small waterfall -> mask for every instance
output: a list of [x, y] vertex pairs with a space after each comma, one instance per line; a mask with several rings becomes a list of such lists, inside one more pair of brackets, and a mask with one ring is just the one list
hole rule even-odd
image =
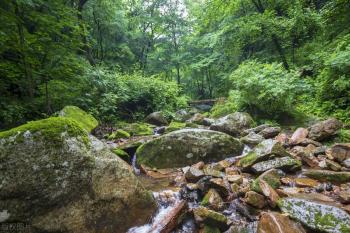
[[132, 164], [132, 167], [135, 174], [138, 175], [140, 174], [140, 170], [141, 169], [137, 168], [137, 158], [136, 153], [135, 153], [132, 158], [132, 162], [131, 160]]

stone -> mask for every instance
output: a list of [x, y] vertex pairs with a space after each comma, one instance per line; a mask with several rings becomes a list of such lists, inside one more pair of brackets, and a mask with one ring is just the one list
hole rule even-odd
[[252, 146], [258, 145], [260, 143], [264, 140], [264, 137], [260, 135], [253, 132], [252, 132], [247, 135], [241, 138], [240, 139], [241, 142], [247, 145]]
[[309, 128], [309, 132], [308, 137], [309, 138], [316, 141], [322, 141], [328, 139], [333, 136], [341, 129], [342, 125], [342, 123], [336, 119], [332, 118], [319, 122], [313, 125]]
[[339, 172], [327, 170], [321, 170], [311, 169], [303, 172], [303, 175], [315, 179], [319, 181], [325, 182], [342, 183], [350, 182], [350, 172], [341, 171]]
[[247, 129], [242, 132], [242, 135], [247, 135], [252, 132], [257, 134], [263, 130], [269, 127], [273, 127], [271, 125], [267, 124], [262, 124], [264, 125], [260, 125], [254, 128]]
[[165, 133], [169, 133], [175, 131], [186, 128], [186, 123], [172, 121], [169, 125], [167, 128], [166, 126]]
[[212, 226], [211, 226], [204, 224], [204, 227], [199, 230], [199, 233], [221, 233], [220, 229], [216, 227]]
[[210, 167], [205, 167], [203, 170], [204, 174], [207, 176], [209, 176], [217, 178], [224, 177], [224, 173], [218, 170], [214, 169]]
[[257, 163], [252, 166], [252, 171], [256, 173], [262, 173], [266, 171], [274, 168], [276, 169], [280, 169], [287, 172], [299, 170], [301, 169], [301, 162], [297, 160], [290, 157], [283, 157], [281, 158], [277, 158], [270, 160]]
[[219, 211], [223, 209], [224, 205], [224, 203], [219, 193], [214, 189], [209, 189], [209, 190], [202, 200], [201, 205], [202, 205], [216, 211]]
[[209, 180], [209, 187], [215, 189], [219, 192], [222, 197], [224, 197], [228, 196], [229, 192], [228, 189], [229, 187], [227, 186], [222, 178], [213, 178]]
[[128, 124], [123, 126], [122, 129], [123, 130], [130, 134], [132, 136], [142, 136], [153, 135], [153, 128], [151, 127], [155, 127], [146, 123], [131, 123], [133, 124]]
[[347, 168], [350, 168], [350, 158], [347, 159], [342, 162], [342, 165]]
[[98, 122], [92, 115], [87, 113], [78, 107], [74, 106], [65, 106], [58, 114], [58, 116], [62, 117], [66, 117], [74, 120], [84, 129], [88, 132], [90, 132], [98, 126]]
[[197, 223], [203, 223], [209, 226], [216, 227], [223, 231], [228, 229], [228, 220], [226, 216], [222, 214], [209, 209], [204, 207], [200, 207], [193, 209], [193, 211], [194, 217]]
[[274, 138], [276, 136], [281, 132], [281, 128], [279, 127], [268, 127], [264, 129], [258, 133], [258, 134], [262, 136], [266, 139]]
[[253, 119], [252, 118], [248, 113], [236, 112], [237, 113], [230, 114], [224, 117], [217, 119], [210, 127], [211, 131], [212, 130], [223, 132], [233, 136], [238, 136], [245, 130], [251, 127], [254, 123]]
[[340, 171], [342, 168], [340, 164], [334, 161], [328, 159], [324, 160], [326, 161], [326, 164], [329, 169], [335, 171]]
[[260, 221], [259, 221], [257, 233], [306, 233], [305, 229], [303, 228], [301, 224], [294, 221], [289, 218], [289, 217], [279, 213], [271, 212], [265, 212], [261, 214], [261, 216]]
[[345, 190], [347, 191], [340, 191], [339, 194], [339, 198], [341, 203], [346, 204], [350, 204], [350, 190]]
[[345, 160], [350, 158], [350, 143], [344, 143], [340, 144], [337, 144], [333, 145], [330, 149], [330, 153], [333, 158], [337, 161], [339, 162], [343, 162]]
[[150, 114], [145, 118], [145, 122], [153, 125], [160, 126], [168, 125], [168, 121], [167, 121], [165, 116], [164, 116], [163, 112], [159, 111], [158, 112], [154, 112]]
[[315, 201], [308, 200], [300, 198], [289, 197], [280, 200], [278, 204], [283, 213], [287, 213], [290, 217], [295, 219], [299, 221], [308, 227], [317, 231], [323, 232], [336, 233], [346, 233], [350, 232], [350, 215], [343, 210], [337, 207], [327, 204]]
[[265, 181], [262, 179], [259, 180], [259, 185], [261, 189], [264, 196], [268, 198], [269, 205], [273, 208], [277, 206], [276, 205], [277, 202], [280, 198], [276, 191]]
[[210, 126], [216, 121], [214, 119], [210, 118], [204, 118], [202, 122], [203, 125], [206, 126]]
[[238, 166], [240, 166], [244, 168], [245, 169], [249, 168], [257, 162], [266, 160], [276, 156], [289, 156], [289, 155], [284, 148], [281, 143], [278, 142], [272, 139], [267, 139], [262, 142], [255, 147], [253, 151], [251, 151], [238, 162]]
[[197, 114], [194, 114], [191, 118], [186, 121], [188, 123], [192, 123], [202, 125], [203, 123], [203, 121], [205, 117], [204, 115], [200, 113], [195, 113]]
[[182, 167], [193, 164], [200, 161], [208, 162], [219, 161], [228, 157], [236, 156], [241, 154], [243, 150], [243, 145], [236, 139], [224, 133], [202, 129], [183, 129], [166, 134], [152, 140], [144, 144], [138, 148], [136, 153], [139, 164], [144, 164], [150, 167], [164, 168], [175, 167]]
[[281, 133], [275, 137], [275, 140], [282, 144], [284, 146], [288, 146], [289, 142], [289, 138], [287, 134], [283, 133]]
[[52, 117], [47, 119], [31, 122], [13, 129], [0, 133], [0, 175], [2, 180], [0, 194], [0, 212], [8, 213], [7, 217], [0, 220], [4, 223], [11, 222], [20, 222], [27, 223], [30, 228], [29, 232], [107, 232], [124, 232], [131, 226], [145, 224], [156, 209], [156, 205], [150, 193], [146, 191], [133, 173], [129, 165], [110, 151], [105, 144], [87, 133], [76, 121], [63, 117]]
[[108, 140], [113, 140], [125, 138], [130, 138], [130, 134], [127, 132], [123, 130], [119, 129], [115, 131], [108, 136]]
[[196, 182], [200, 179], [205, 176], [204, 172], [201, 170], [192, 166], [186, 171], [185, 176], [186, 180], [189, 182]]
[[239, 173], [239, 171], [237, 167], [231, 166], [233, 167], [229, 167], [225, 168], [225, 174], [228, 175], [238, 175]]
[[317, 147], [323, 146], [322, 145], [321, 143], [316, 141], [309, 138], [306, 138], [302, 140], [298, 142], [299, 143], [295, 145], [297, 145], [306, 147], [307, 146], [311, 144]]
[[305, 139], [306, 139], [309, 132], [307, 129], [303, 128], [298, 128], [293, 134], [290, 139], [289, 142], [289, 144], [293, 145], [297, 145]]
[[259, 183], [260, 180], [263, 180], [269, 184], [273, 189], [277, 189], [281, 184], [280, 178], [281, 179], [286, 174], [281, 170], [276, 169], [272, 169], [267, 171], [262, 174], [252, 182], [251, 186], [252, 190], [257, 192], [262, 193]]
[[245, 202], [252, 206], [256, 207], [256, 208], [260, 209], [264, 208], [266, 204], [264, 196], [260, 194], [253, 191], [250, 191], [246, 193], [245, 198]]
[[183, 109], [181, 109], [177, 111], [176, 110], [174, 118], [175, 120], [180, 122], [184, 122], [190, 118], [191, 116], [191, 112], [190, 114], [187, 110]]
[[112, 152], [118, 156], [122, 159], [127, 162], [130, 162], [131, 159], [129, 154], [123, 150], [119, 148], [115, 148], [111, 150], [113, 151]]
[[230, 176], [226, 176], [226, 179], [231, 183], [242, 184], [243, 182], [243, 177], [240, 175], [228, 175]]
[[315, 156], [313, 155], [313, 151], [314, 151], [316, 147], [313, 145], [311, 144], [306, 147], [298, 146], [293, 147], [291, 151], [291, 154], [293, 154], [301, 159], [303, 163], [307, 165], [312, 168], [317, 168], [319, 164], [319, 162]]
[[301, 187], [313, 187], [313, 188], [318, 186], [319, 185], [321, 184], [316, 180], [308, 178], [295, 178], [294, 181], [296, 186]]

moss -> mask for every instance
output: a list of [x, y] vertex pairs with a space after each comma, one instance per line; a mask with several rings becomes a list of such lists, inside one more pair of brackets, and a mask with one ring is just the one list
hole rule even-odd
[[240, 166], [244, 168], [246, 168], [254, 164], [255, 161], [257, 161], [258, 157], [256, 153], [252, 151], [247, 154], [247, 155], [240, 159], [239, 164], [238, 162], [238, 166]]
[[202, 232], [205, 233], [220, 233], [220, 230], [218, 228], [207, 225], [205, 225]]
[[81, 109], [75, 106], [66, 106], [61, 110], [59, 114], [60, 116], [70, 118], [76, 120], [80, 126], [89, 132], [90, 132], [95, 128], [97, 127], [98, 123], [98, 122], [92, 115], [87, 113]]
[[167, 133], [178, 130], [182, 129], [186, 127], [186, 123], [172, 121], [166, 129], [165, 132]]
[[[25, 137], [25, 132], [29, 132], [35, 136], [43, 139], [49, 142], [62, 142], [63, 138], [62, 133], [66, 132], [70, 137], [80, 138], [87, 146], [89, 143], [88, 133], [81, 127], [81, 125], [74, 120], [69, 118], [59, 117], [51, 117], [46, 119], [36, 121], [32, 121], [18, 127], [8, 130], [9, 131], [0, 132], [0, 139], [6, 139], [15, 136], [15, 141], [20, 142], [24, 141]], [[40, 132], [40, 134], [36, 134], [34, 133]]]
[[326, 170], [308, 170], [304, 172], [304, 175], [310, 178], [316, 179], [316, 180], [324, 182], [343, 183], [350, 182], [350, 172], [338, 172]]
[[185, 126], [191, 128], [199, 128], [198, 124], [189, 122], [187, 122]]
[[127, 132], [123, 130], [119, 129], [118, 130], [109, 135], [108, 138], [110, 140], [125, 138], [130, 138], [130, 134]]
[[121, 158], [125, 161], [130, 162], [130, 157], [128, 153], [123, 150], [119, 148], [116, 148], [112, 150], [112, 152]]
[[131, 123], [133, 124], [129, 124], [122, 128], [124, 131], [128, 133], [132, 136], [142, 136], [151, 135], [153, 134], [153, 130], [151, 126], [152, 125], [150, 125], [146, 123]]

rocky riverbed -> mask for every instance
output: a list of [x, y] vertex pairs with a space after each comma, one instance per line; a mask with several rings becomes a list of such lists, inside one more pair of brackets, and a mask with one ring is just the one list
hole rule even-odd
[[229, 233], [250, 232], [266, 233], [323, 232], [350, 233], [350, 143], [329, 143], [343, 126], [335, 119], [319, 121], [307, 127], [292, 130], [266, 124], [257, 126], [248, 114], [239, 112], [217, 119], [210, 119], [199, 113], [180, 111], [170, 124], [161, 113], [153, 113], [144, 120], [148, 123], [121, 124], [114, 127], [97, 127], [97, 121], [76, 107], [67, 107], [60, 112], [59, 116], [37, 121], [0, 133], [0, 173], [1, 179], [0, 202], [0, 225], [25, 223], [26, 232], [51, 232], [156, 233], [225, 232]]

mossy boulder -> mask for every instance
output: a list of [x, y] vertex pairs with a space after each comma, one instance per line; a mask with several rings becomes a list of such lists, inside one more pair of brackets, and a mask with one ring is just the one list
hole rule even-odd
[[255, 124], [253, 119], [252, 118], [248, 113], [236, 112], [237, 113], [230, 114], [224, 117], [217, 119], [210, 127], [211, 130], [214, 130], [226, 133], [233, 136], [239, 136], [245, 130], [250, 128]]
[[113, 153], [123, 159], [124, 161], [129, 162], [130, 162], [131, 159], [129, 154], [123, 150], [119, 148], [114, 148], [112, 151]]
[[102, 142], [91, 136], [75, 121], [70, 118], [60, 117], [54, 117], [46, 119], [28, 123], [19, 127], [0, 133], [0, 175], [1, 179], [0, 200], [0, 223], [20, 222], [26, 224], [30, 227], [29, 232], [124, 232], [131, 226], [145, 223], [156, 207], [153, 199], [149, 192], [145, 191], [133, 173], [129, 165], [110, 151]]
[[168, 122], [163, 112], [159, 111], [160, 112], [154, 112], [150, 114], [145, 118], [145, 122], [158, 126], [161, 126], [168, 125]]
[[228, 220], [226, 216], [222, 214], [208, 209], [209, 208], [202, 207], [198, 207], [193, 210], [194, 217], [197, 223], [203, 223], [209, 226], [216, 227], [223, 231], [224, 229], [225, 231], [228, 227]]
[[326, 182], [341, 183], [345, 183], [350, 182], [350, 172], [342, 171], [344, 172], [339, 172], [327, 170], [315, 170], [311, 169], [303, 172], [303, 175], [307, 176], [307, 177], [315, 179], [319, 181]]
[[302, 163], [300, 161], [287, 156], [288, 157], [284, 157], [272, 159], [267, 161], [263, 161], [255, 164], [251, 167], [252, 171], [256, 173], [262, 173], [268, 170], [273, 169], [280, 169], [287, 172], [301, 170]]
[[259, 182], [260, 180], [264, 180], [266, 182], [274, 189], [278, 188], [281, 185], [280, 178], [284, 176], [285, 174], [282, 170], [276, 169], [272, 169], [265, 172], [258, 177], [253, 181], [251, 185], [251, 189], [256, 192], [262, 193]]
[[130, 138], [131, 135], [127, 132], [125, 130], [119, 129], [115, 131], [108, 136], [108, 140], [113, 140], [125, 138]]
[[90, 114], [89, 114], [78, 107], [74, 106], [65, 106], [58, 114], [59, 116], [73, 119], [77, 121], [80, 126], [89, 132], [90, 132], [95, 128], [98, 126], [98, 121]]
[[280, 142], [277, 141], [272, 139], [268, 139], [263, 141], [256, 146], [253, 151], [251, 151], [239, 161], [238, 165], [246, 169], [250, 168], [252, 166], [256, 163], [262, 161], [278, 156], [280, 157], [285, 156], [289, 156], [289, 152], [288, 154], [285, 149]]
[[182, 129], [186, 127], [186, 123], [180, 122], [172, 121], [167, 128], [166, 127], [165, 133], [167, 133]]
[[289, 197], [282, 199], [278, 202], [278, 205], [282, 211], [282, 212], [286, 213], [291, 217], [299, 221], [308, 227], [315, 230], [320, 232], [339, 233], [346, 233], [350, 232], [350, 215], [343, 210], [337, 207], [330, 205], [300, 198]]
[[150, 167], [162, 168], [179, 167], [190, 165], [200, 161], [209, 162], [219, 161], [229, 157], [240, 155], [243, 150], [243, 144], [236, 139], [224, 133], [201, 129], [184, 129], [175, 131], [152, 140], [139, 147], [137, 151], [137, 155], [138, 163], [146, 165]]
[[130, 124], [127, 124], [121, 129], [128, 133], [132, 136], [142, 136], [153, 135], [153, 129], [155, 127], [151, 125], [146, 123], [134, 123]]

